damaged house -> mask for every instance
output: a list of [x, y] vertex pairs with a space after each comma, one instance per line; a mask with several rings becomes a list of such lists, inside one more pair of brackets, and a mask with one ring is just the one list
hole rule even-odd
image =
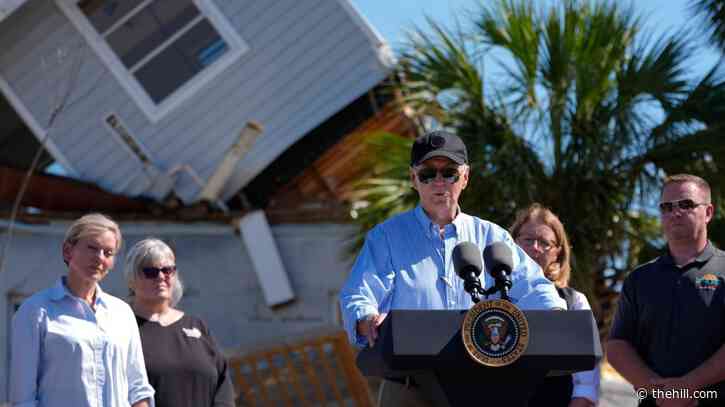
[[[109, 214], [121, 224], [126, 248], [144, 237], [154, 236], [169, 242], [176, 252], [178, 266], [187, 288], [180, 308], [205, 320], [223, 348], [233, 355], [285, 342], [339, 325], [337, 294], [351, 264], [344, 251], [352, 232], [347, 198], [351, 183], [363, 173], [364, 135], [381, 130], [412, 135], [415, 126], [396, 108], [394, 95], [384, 88], [394, 66], [389, 48], [347, 0], [276, 1], [182, 0], [0, 0], [0, 244], [0, 372], [0, 406], [7, 400], [11, 319], [20, 302], [35, 292], [49, 286], [66, 271], [59, 252], [63, 234], [71, 220], [92, 210]], [[128, 294], [121, 271], [125, 249], [117, 257], [116, 268], [103, 282], [104, 289], [122, 298]], [[26, 186], [23, 180], [41, 143], [47, 149]], [[16, 222], [11, 222], [12, 203], [25, 186]], [[254, 392], [252, 381], [239, 379], [238, 392]]]

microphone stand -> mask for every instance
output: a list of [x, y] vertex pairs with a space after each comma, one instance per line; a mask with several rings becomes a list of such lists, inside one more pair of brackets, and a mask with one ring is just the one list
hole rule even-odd
[[485, 295], [485, 291], [481, 288], [480, 283], [478, 279], [473, 279], [469, 280], [464, 280], [464, 290], [470, 294], [472, 302], [476, 305], [480, 300], [480, 295]]
[[494, 277], [495, 281], [495, 284], [487, 290], [482, 289], [480, 282], [477, 278], [464, 281], [464, 290], [470, 294], [472, 302], [475, 304], [479, 303], [482, 295], [487, 298], [497, 292], [501, 293], [500, 298], [510, 302], [509, 291], [512, 285], [509, 275], [505, 273], [501, 273], [498, 277]]
[[500, 296], [502, 300], [511, 301], [509, 295], [509, 289], [513, 286], [509, 276], [505, 273], [501, 273], [501, 276], [495, 277], [495, 283], [492, 287], [487, 290], [481, 290], [481, 293], [487, 297], [498, 292], [502, 293]]

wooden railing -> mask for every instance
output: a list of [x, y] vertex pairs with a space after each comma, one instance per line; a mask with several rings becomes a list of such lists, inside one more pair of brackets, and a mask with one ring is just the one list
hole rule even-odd
[[346, 406], [373, 407], [367, 383], [355, 365], [354, 351], [349, 344], [345, 332], [338, 332], [288, 345], [283, 345], [232, 358], [229, 362], [238, 397], [238, 406], [325, 406], [329, 405]]

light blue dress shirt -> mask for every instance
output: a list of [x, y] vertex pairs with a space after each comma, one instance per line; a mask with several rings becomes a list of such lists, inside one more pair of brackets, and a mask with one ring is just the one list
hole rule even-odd
[[[395, 216], [374, 228], [368, 233], [364, 245], [340, 294], [344, 324], [351, 343], [361, 346], [367, 345], [365, 338], [356, 334], [356, 322], [372, 314], [385, 313], [392, 309], [445, 309], [452, 310], [469, 309], [473, 304], [469, 294], [463, 289], [463, 281], [456, 275], [452, 260], [452, 251], [458, 243], [468, 241], [476, 244], [482, 250], [493, 242], [502, 241], [510, 246], [513, 256], [512, 289], [508, 292], [512, 302], [522, 309], [566, 309], [566, 303], [558, 294], [554, 286], [543, 274], [539, 266], [516, 245], [508, 232], [496, 224], [459, 212], [453, 222], [445, 226], [442, 238], [439, 232], [439, 226], [433, 223], [419, 205], [414, 209]], [[483, 271], [480, 278], [485, 290], [494, 284], [493, 278]], [[500, 298], [498, 293], [489, 299]]]
[[13, 407], [52, 407], [56, 406], [91, 407], [125, 407], [147, 398], [152, 406], [154, 390], [148, 382], [137, 324], [132, 310], [124, 301], [105, 293], [97, 285], [96, 290], [95, 311], [84, 301], [70, 293], [60, 277], [54, 286], [39, 292], [27, 299], [14, 316], [12, 327], [12, 339], [10, 400]]

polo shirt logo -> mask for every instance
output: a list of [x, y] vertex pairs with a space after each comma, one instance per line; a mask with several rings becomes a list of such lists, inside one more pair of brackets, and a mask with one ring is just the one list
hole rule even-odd
[[700, 277], [696, 277], [695, 284], [698, 289], [702, 290], [715, 291], [720, 284], [721, 283], [717, 276], [713, 274], [708, 273]]
[[182, 330], [186, 335], [187, 337], [194, 338], [200, 338], [201, 336], [201, 332], [195, 327], [194, 327], [190, 329], [184, 328], [182, 328]]

